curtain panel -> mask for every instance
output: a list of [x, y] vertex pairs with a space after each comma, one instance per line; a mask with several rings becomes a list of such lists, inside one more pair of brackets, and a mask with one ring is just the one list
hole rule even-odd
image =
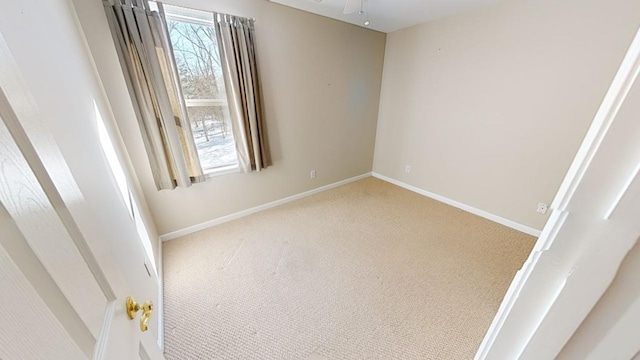
[[238, 156], [239, 165], [242, 172], [259, 171], [271, 165], [271, 160], [264, 121], [262, 98], [255, 47], [255, 39], [254, 20], [225, 14], [213, 13], [213, 20], [223, 69], [229, 107]]
[[[103, 2], [134, 107], [155, 182], [158, 190], [175, 188], [176, 186], [187, 187], [194, 183], [204, 181], [205, 177], [202, 170], [190, 125], [174, 59], [164, 14], [147, 9], [145, 1], [116, 0], [115, 3]], [[162, 4], [158, 6], [162, 13]]]

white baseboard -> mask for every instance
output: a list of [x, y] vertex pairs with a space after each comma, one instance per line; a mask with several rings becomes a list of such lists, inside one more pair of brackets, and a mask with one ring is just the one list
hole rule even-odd
[[536, 237], [540, 236], [541, 231], [487, 212], [445, 197], [385, 176], [375, 172], [364, 174], [327, 185], [308, 191], [244, 210], [176, 231], [161, 235], [160, 240], [166, 241], [178, 238], [210, 227], [234, 220], [271, 208], [316, 194], [342, 185], [372, 176], [417, 193], [485, 218], [503, 225]]
[[372, 176], [417, 193], [441, 202], [463, 210], [503, 225], [536, 237], [540, 237], [541, 231], [493, 214], [487, 212], [462, 203], [445, 197], [416, 187], [380, 174], [372, 171]]
[[342, 185], [366, 178], [371, 176], [371, 173], [366, 173], [361, 175], [340, 181], [311, 190], [271, 202], [238, 212], [208, 221], [176, 231], [161, 235], [160, 238], [162, 241], [166, 241], [178, 238], [210, 227], [234, 220], [250, 215], [254, 213], [268, 209], [316, 194]]

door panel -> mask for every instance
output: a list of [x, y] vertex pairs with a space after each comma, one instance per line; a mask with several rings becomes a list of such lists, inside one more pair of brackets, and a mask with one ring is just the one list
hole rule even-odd
[[[85, 347], [84, 352], [65, 330], [32, 286], [7, 253], [4, 248], [0, 246], [0, 289], [11, 289], [11, 291], [0, 291], [0, 305], [3, 310], [0, 314], [0, 358], [8, 360], [15, 359], [85, 359], [90, 356]], [[24, 341], [27, 339], [39, 339], [36, 341]]]
[[[23, 318], [21, 312], [9, 312], [2, 325], [3, 333], [2, 342], [10, 343], [15, 349], [4, 355], [3, 359], [48, 358], [49, 341], [54, 341], [53, 351], [62, 353], [64, 359], [88, 358], [103, 359], [109, 346], [125, 349], [128, 341], [135, 345], [138, 335], [126, 317], [123, 305], [119, 306], [110, 281], [117, 282], [117, 276], [107, 278], [95, 258], [59, 192], [21, 125], [19, 120], [4, 95], [4, 89], [0, 87], [0, 184], [0, 214], [2, 218], [2, 244], [7, 263], [15, 266], [2, 268], [2, 293], [10, 294], [2, 299], [3, 310], [26, 305], [29, 310]], [[74, 202], [85, 203], [61, 157], [57, 162], [56, 178], [67, 177], [63, 181], [74, 194]], [[45, 347], [40, 354], [27, 356], [31, 351], [35, 328], [46, 330], [36, 339], [43, 341]], [[115, 343], [110, 334], [123, 333], [123, 326], [131, 339], [120, 339]], [[124, 353], [113, 350], [122, 359], [129, 358]], [[70, 355], [80, 349], [84, 356]], [[53, 149], [54, 144], [49, 144], [53, 153], [58, 153]], [[45, 137], [44, 130], [39, 136]]]
[[[0, 279], [0, 307], [4, 310], [0, 312], [0, 359], [82, 359], [90, 357], [95, 340], [89, 331], [59, 290], [26, 243], [19, 230], [4, 207], [0, 205]], [[49, 305], [41, 297], [46, 297], [51, 300]], [[38, 339], [38, 341], [25, 342], [25, 339]], [[68, 333], [74, 333], [75, 341]], [[62, 323], [57, 319], [63, 319]]]
[[[0, 123], [0, 152], [3, 156], [0, 160], [0, 201], [19, 229], [22, 235], [40, 262], [69, 301], [92, 334], [94, 339], [98, 337], [105, 309], [108, 299], [99, 286], [63, 223], [39, 182], [8, 130], [4, 120]], [[5, 97], [0, 92], [0, 100], [6, 104]], [[81, 238], [75, 241], [86, 244], [85, 239]], [[9, 113], [6, 117], [13, 116]], [[4, 118], [1, 113], [0, 118]]]

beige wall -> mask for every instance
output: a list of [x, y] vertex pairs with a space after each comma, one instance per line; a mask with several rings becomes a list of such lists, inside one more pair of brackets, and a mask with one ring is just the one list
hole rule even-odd
[[[108, 92], [116, 112], [120, 111], [119, 122], [124, 139], [135, 166], [146, 198], [160, 233], [168, 233], [368, 172], [372, 170], [373, 154], [385, 42], [385, 34], [369, 30], [264, 1], [247, 0], [206, 1], [202, 0], [174, 0], [167, 3], [206, 10], [212, 10], [256, 18], [256, 29], [259, 63], [264, 91], [267, 128], [274, 165], [260, 173], [222, 175], [195, 186], [169, 191], [156, 191], [145, 155], [139, 132], [126, 98], [126, 89], [115, 60], [104, 61], [99, 67]], [[98, 47], [112, 54], [101, 54], [101, 58], [113, 55], [112, 44], [107, 43], [107, 47], [93, 43], [91, 47]], [[311, 169], [318, 171], [316, 179], [308, 178]]]
[[[409, 28], [388, 35], [375, 152], [374, 171], [392, 178], [536, 229], [542, 229], [547, 217], [536, 214], [537, 202], [551, 202], [640, 22], [640, 2], [633, 0], [510, 0], [472, 12]], [[405, 165], [413, 166], [410, 174], [403, 173]]]

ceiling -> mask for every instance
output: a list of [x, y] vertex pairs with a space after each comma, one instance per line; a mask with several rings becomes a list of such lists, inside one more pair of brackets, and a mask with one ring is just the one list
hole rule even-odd
[[474, 9], [483, 6], [496, 3], [501, 0], [363, 0], [363, 7], [365, 14], [359, 15], [357, 11], [352, 14], [342, 14], [346, 0], [270, 0], [270, 1], [309, 12], [343, 21], [364, 27], [364, 23], [368, 16], [370, 23], [368, 28], [387, 33], [418, 24]]

